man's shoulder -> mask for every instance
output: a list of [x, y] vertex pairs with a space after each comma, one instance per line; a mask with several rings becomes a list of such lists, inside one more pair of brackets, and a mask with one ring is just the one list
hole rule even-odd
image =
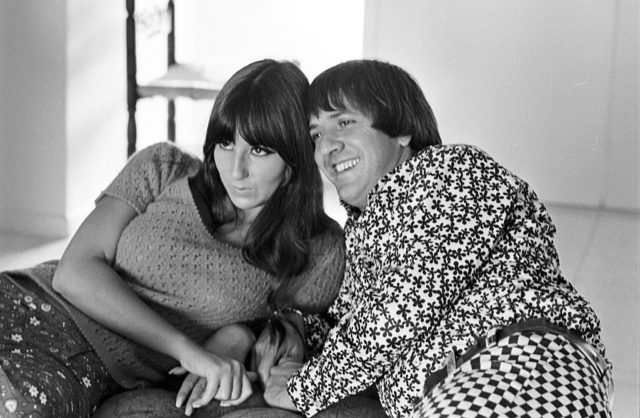
[[418, 152], [415, 158], [412, 159], [416, 166], [425, 164], [436, 165], [452, 159], [464, 157], [478, 157], [489, 158], [488, 154], [478, 146], [469, 144], [459, 143], [447, 144], [430, 146]]

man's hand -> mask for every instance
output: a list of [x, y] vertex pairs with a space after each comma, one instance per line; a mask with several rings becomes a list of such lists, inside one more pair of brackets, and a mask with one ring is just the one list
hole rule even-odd
[[264, 396], [265, 401], [271, 406], [294, 411], [299, 411], [293, 403], [287, 391], [287, 381], [293, 374], [303, 366], [303, 363], [290, 358], [283, 358], [277, 365], [271, 368], [269, 376], [266, 381]]
[[282, 322], [286, 332], [278, 346], [270, 337], [269, 329], [265, 328], [261, 333], [253, 347], [252, 358], [252, 365], [251, 369], [257, 371], [262, 385], [266, 385], [268, 379], [272, 369], [284, 359], [297, 362], [302, 363], [304, 359], [304, 344], [300, 332], [296, 330], [295, 325], [290, 321], [285, 318]]

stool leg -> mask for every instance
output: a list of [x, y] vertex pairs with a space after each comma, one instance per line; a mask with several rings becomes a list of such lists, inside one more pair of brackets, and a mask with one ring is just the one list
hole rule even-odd
[[128, 119], [127, 142], [127, 156], [131, 156], [136, 150], [137, 132], [135, 116], [138, 97], [137, 87], [137, 80], [136, 47], [135, 20], [134, 16], [135, 12], [135, 4], [134, 0], [126, 0], [126, 7], [127, 11], [126, 26], [127, 72], [127, 99]]
[[175, 102], [171, 98], [168, 102], [168, 115], [167, 128], [168, 140], [171, 142], [175, 142], [176, 135], [175, 112]]

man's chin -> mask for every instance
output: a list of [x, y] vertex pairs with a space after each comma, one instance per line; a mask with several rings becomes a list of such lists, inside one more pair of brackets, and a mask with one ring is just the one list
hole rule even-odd
[[357, 207], [361, 207], [360, 202], [352, 196], [347, 194], [343, 194], [338, 191], [338, 195], [341, 200], [346, 203], [352, 206]]

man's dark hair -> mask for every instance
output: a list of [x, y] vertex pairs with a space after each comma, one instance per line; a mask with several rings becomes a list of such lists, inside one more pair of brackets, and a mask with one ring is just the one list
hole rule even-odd
[[308, 103], [309, 114], [317, 117], [320, 110], [328, 111], [345, 110], [347, 105], [372, 118], [374, 128], [391, 137], [411, 136], [410, 146], [415, 152], [432, 145], [440, 145], [441, 141], [434, 115], [422, 91], [414, 79], [404, 70], [397, 66], [377, 60], [353, 60], [336, 65], [317, 76], [311, 84]]

